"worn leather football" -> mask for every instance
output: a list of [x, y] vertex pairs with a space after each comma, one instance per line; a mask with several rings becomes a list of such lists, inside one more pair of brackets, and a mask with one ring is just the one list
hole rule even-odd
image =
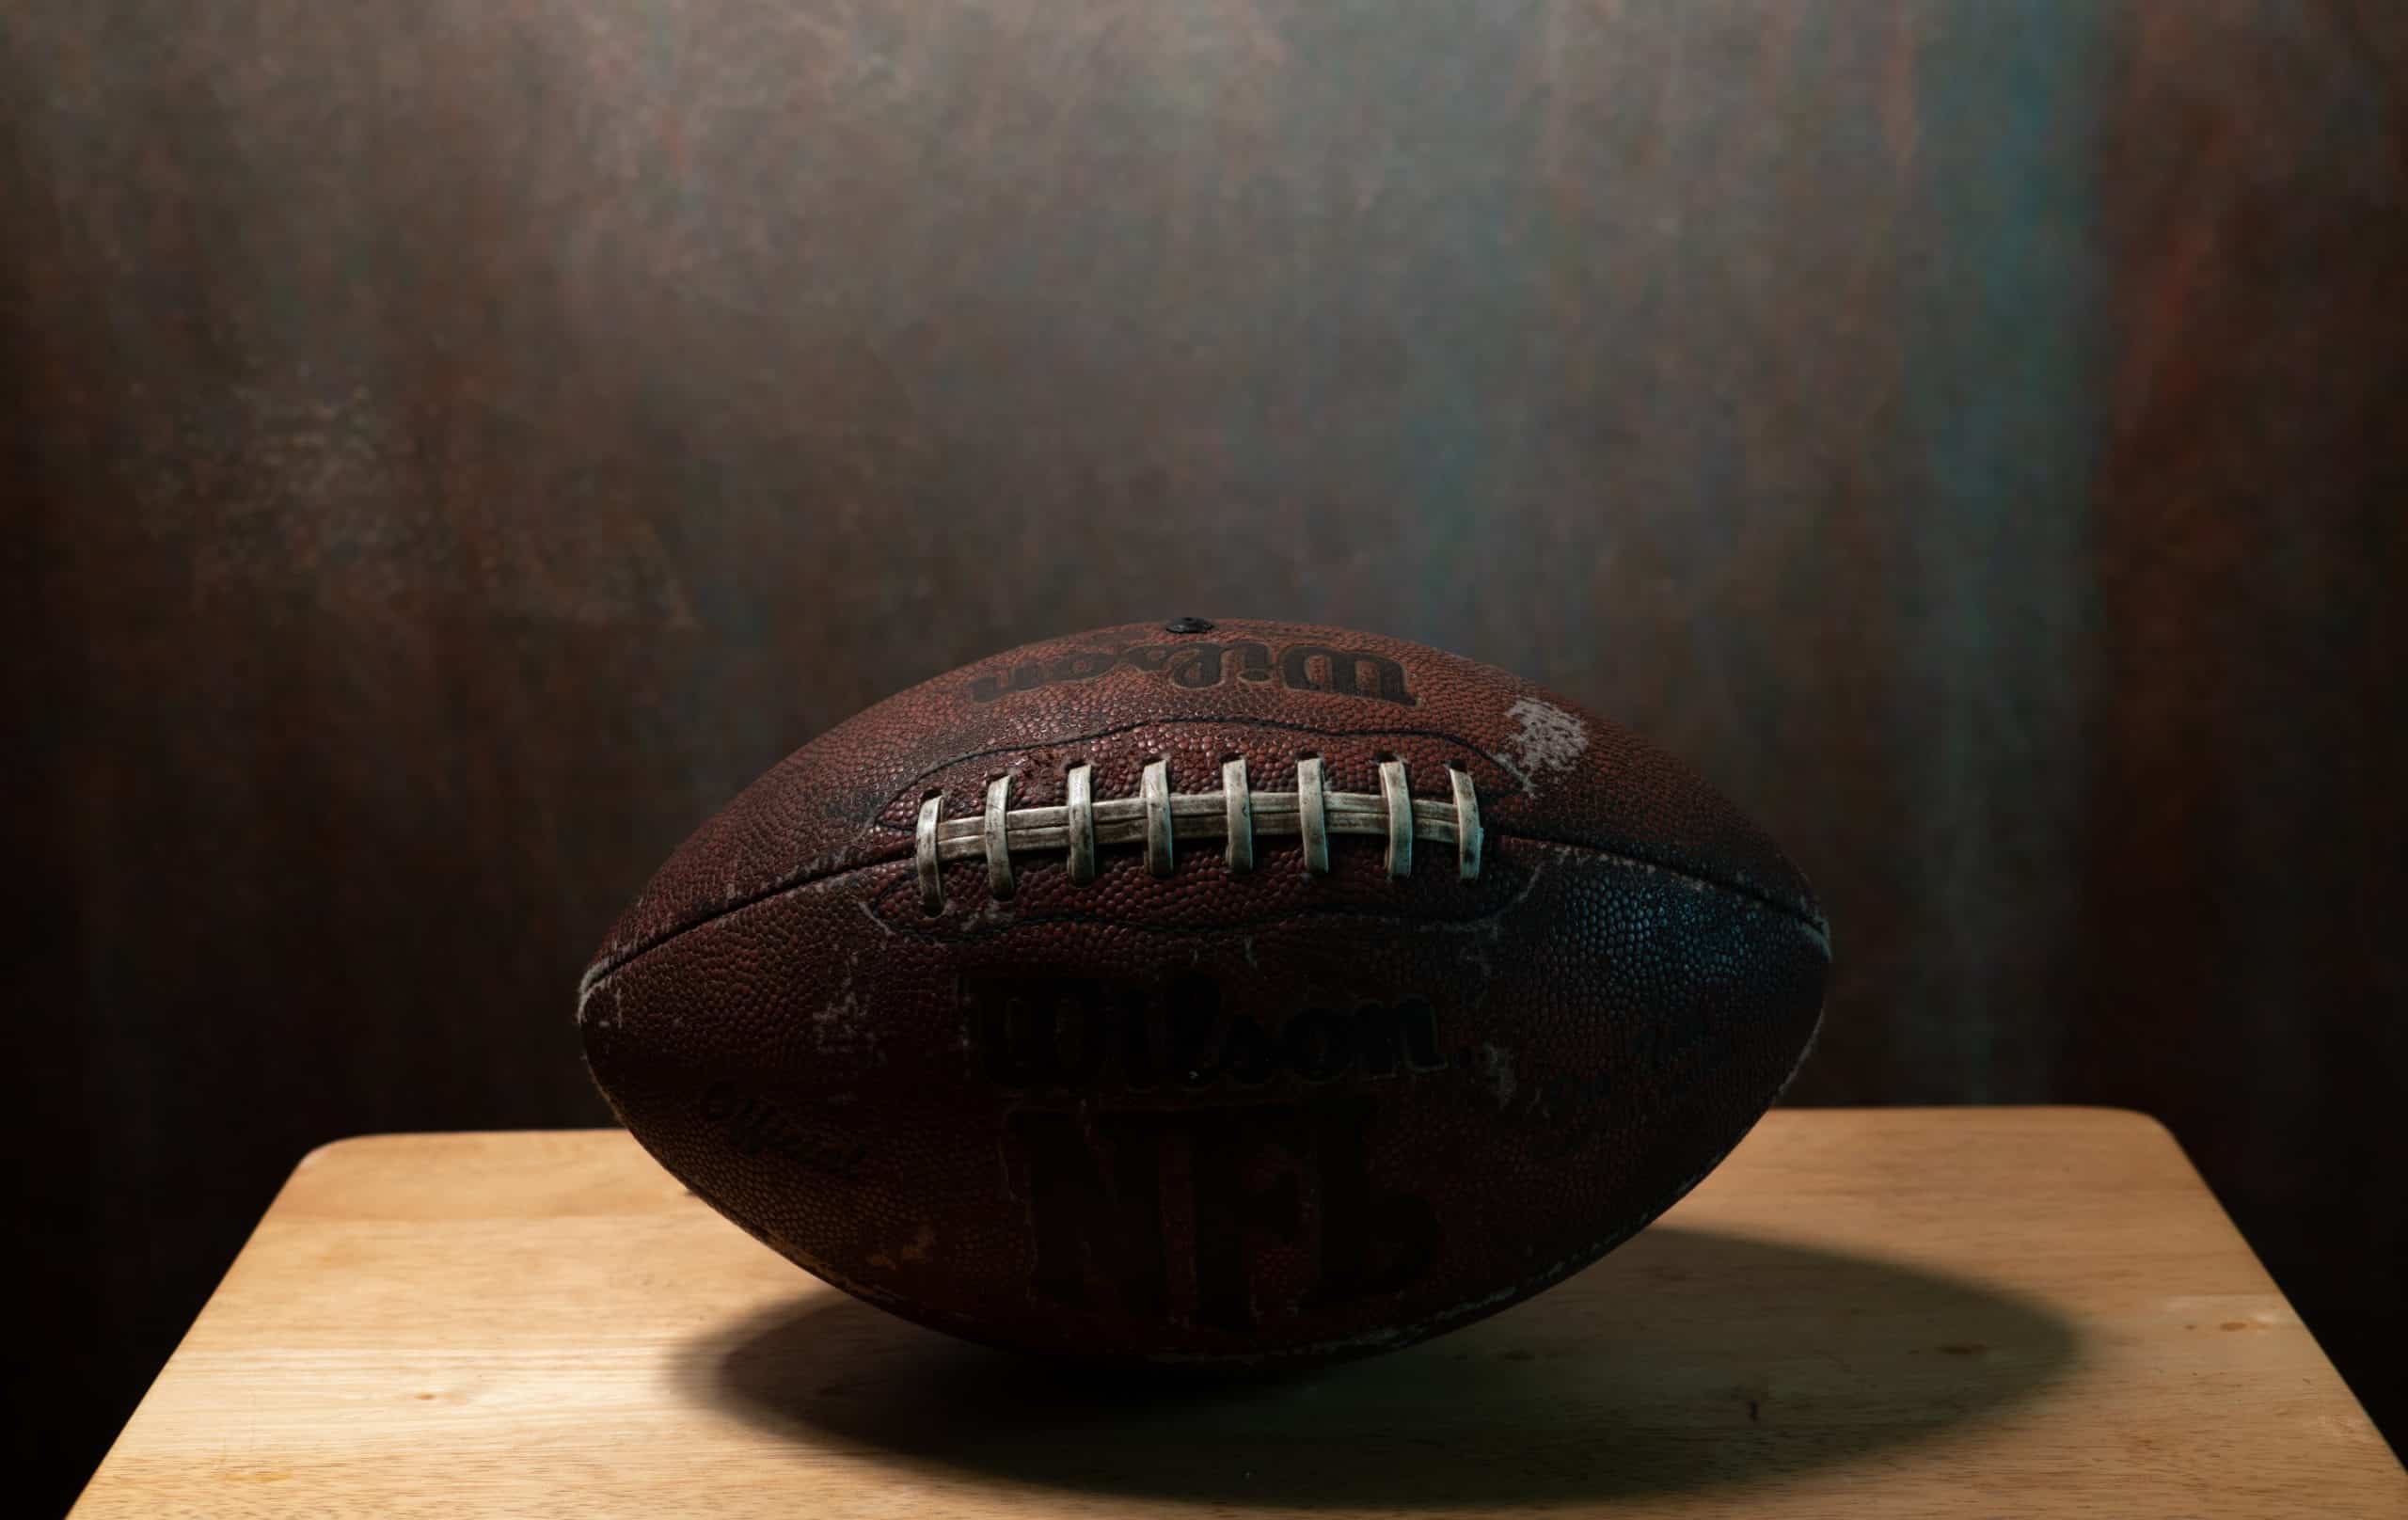
[[764, 1242], [832, 1284], [920, 1322], [992, 1344], [1108, 1359], [1252, 1363], [1395, 1348], [1498, 1310], [1587, 1265], [1676, 1201], [1731, 1149], [1783, 1088], [1815, 1033], [1830, 950], [1826, 926], [1800, 875], [1765, 836], [1690, 772], [1629, 734], [1505, 673], [1409, 642], [1321, 626], [1191, 619], [1102, 629], [1011, 651], [902, 693], [835, 727], [760, 779], [677, 850], [611, 932], [583, 982], [578, 1011], [592, 1073], [632, 1134], [693, 1191]]

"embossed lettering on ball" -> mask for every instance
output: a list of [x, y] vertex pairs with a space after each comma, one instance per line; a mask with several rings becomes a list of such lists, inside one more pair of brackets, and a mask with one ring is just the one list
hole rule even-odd
[[1818, 1025], [1829, 933], [1804, 880], [1769, 840], [1688, 770], [1631, 735], [1503, 672], [1402, 641], [1319, 626], [1187, 619], [1102, 629], [1007, 652], [886, 700], [811, 742], [753, 784], [677, 850], [611, 932], [584, 980], [578, 1011], [592, 1073], [629, 1130], [674, 1176], [748, 1231], [830, 1283], [924, 1324], [991, 1344], [1115, 1360], [1258, 1363], [1398, 1348], [1504, 1308], [1589, 1264], [1675, 1202], [1735, 1145], [1793, 1075]]

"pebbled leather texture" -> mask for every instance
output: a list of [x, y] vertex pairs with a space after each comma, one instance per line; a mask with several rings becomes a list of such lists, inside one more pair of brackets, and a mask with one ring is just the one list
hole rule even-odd
[[[1502, 1307], [1589, 1262], [1674, 1202], [1746, 1132], [1795, 1070], [1817, 1027], [1830, 939], [1805, 881], [1772, 844], [1692, 773], [1632, 736], [1500, 671], [1397, 640], [1284, 623], [1183, 620], [1102, 629], [1015, 650], [903, 692], [838, 726], [765, 775], [680, 847], [610, 934], [586, 978], [578, 1009], [593, 1075], [635, 1136], [699, 1195], [787, 1257], [839, 1286], [927, 1324], [997, 1344], [1103, 1358], [1252, 1362], [1357, 1354], [1403, 1344]], [[1422, 842], [1410, 875], [1391, 879], [1377, 837], [1333, 836], [1327, 874], [1308, 874], [1297, 837], [1259, 836], [1251, 873], [1232, 874], [1214, 843], [1180, 848], [1168, 876], [1150, 875], [1139, 848], [1105, 847], [1084, 885], [1055, 857], [1016, 853], [1013, 894], [997, 897], [978, 859], [945, 863], [943, 910], [926, 912], [913, 876], [913, 817], [932, 791], [952, 818], [977, 815], [990, 777], [1010, 774], [1012, 807], [1059, 805], [1069, 767], [1089, 764], [1097, 799], [1137, 796], [1143, 766], [1166, 758], [1174, 793], [1215, 790], [1224, 760], [1243, 755], [1256, 789], [1291, 789], [1299, 754], [1319, 755], [1332, 790], [1377, 793], [1377, 761], [1402, 759], [1415, 798], [1446, 801], [1450, 763], [1473, 777], [1487, 840], [1479, 879], [1459, 880], [1451, 847]]]

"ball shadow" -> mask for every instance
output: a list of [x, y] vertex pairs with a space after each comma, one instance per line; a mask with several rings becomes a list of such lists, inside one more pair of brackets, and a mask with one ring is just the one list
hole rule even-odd
[[698, 1338], [683, 1351], [684, 1385], [691, 1397], [800, 1444], [1001, 1484], [1219, 1503], [1410, 1508], [1555, 1503], [1747, 1483], [1814, 1467], [1863, 1461], [1898, 1445], [1938, 1439], [2042, 1391], [2076, 1363], [2079, 1340], [2072, 1325], [2018, 1296], [1896, 1264], [1709, 1231], [1656, 1226], [1568, 1283], [1517, 1309], [1396, 1354], [1301, 1372], [1246, 1376], [1115, 1371], [1034, 1360], [956, 1342], [828, 1290]]

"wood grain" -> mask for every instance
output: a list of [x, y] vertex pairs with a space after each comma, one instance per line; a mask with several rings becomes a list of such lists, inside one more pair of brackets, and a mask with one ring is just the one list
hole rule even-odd
[[92, 1481], [76, 1516], [828, 1516], [1480, 1513], [2244, 1516], [2408, 1513], [2408, 1478], [2162, 1127], [2130, 1112], [2091, 1109], [1777, 1111], [1689, 1200], [1604, 1262], [1517, 1310], [1394, 1356], [1278, 1379], [1158, 1380], [1043, 1367], [915, 1329], [814, 1282], [707, 1211], [616, 1131], [384, 1136], [336, 1143], [305, 1159]]

